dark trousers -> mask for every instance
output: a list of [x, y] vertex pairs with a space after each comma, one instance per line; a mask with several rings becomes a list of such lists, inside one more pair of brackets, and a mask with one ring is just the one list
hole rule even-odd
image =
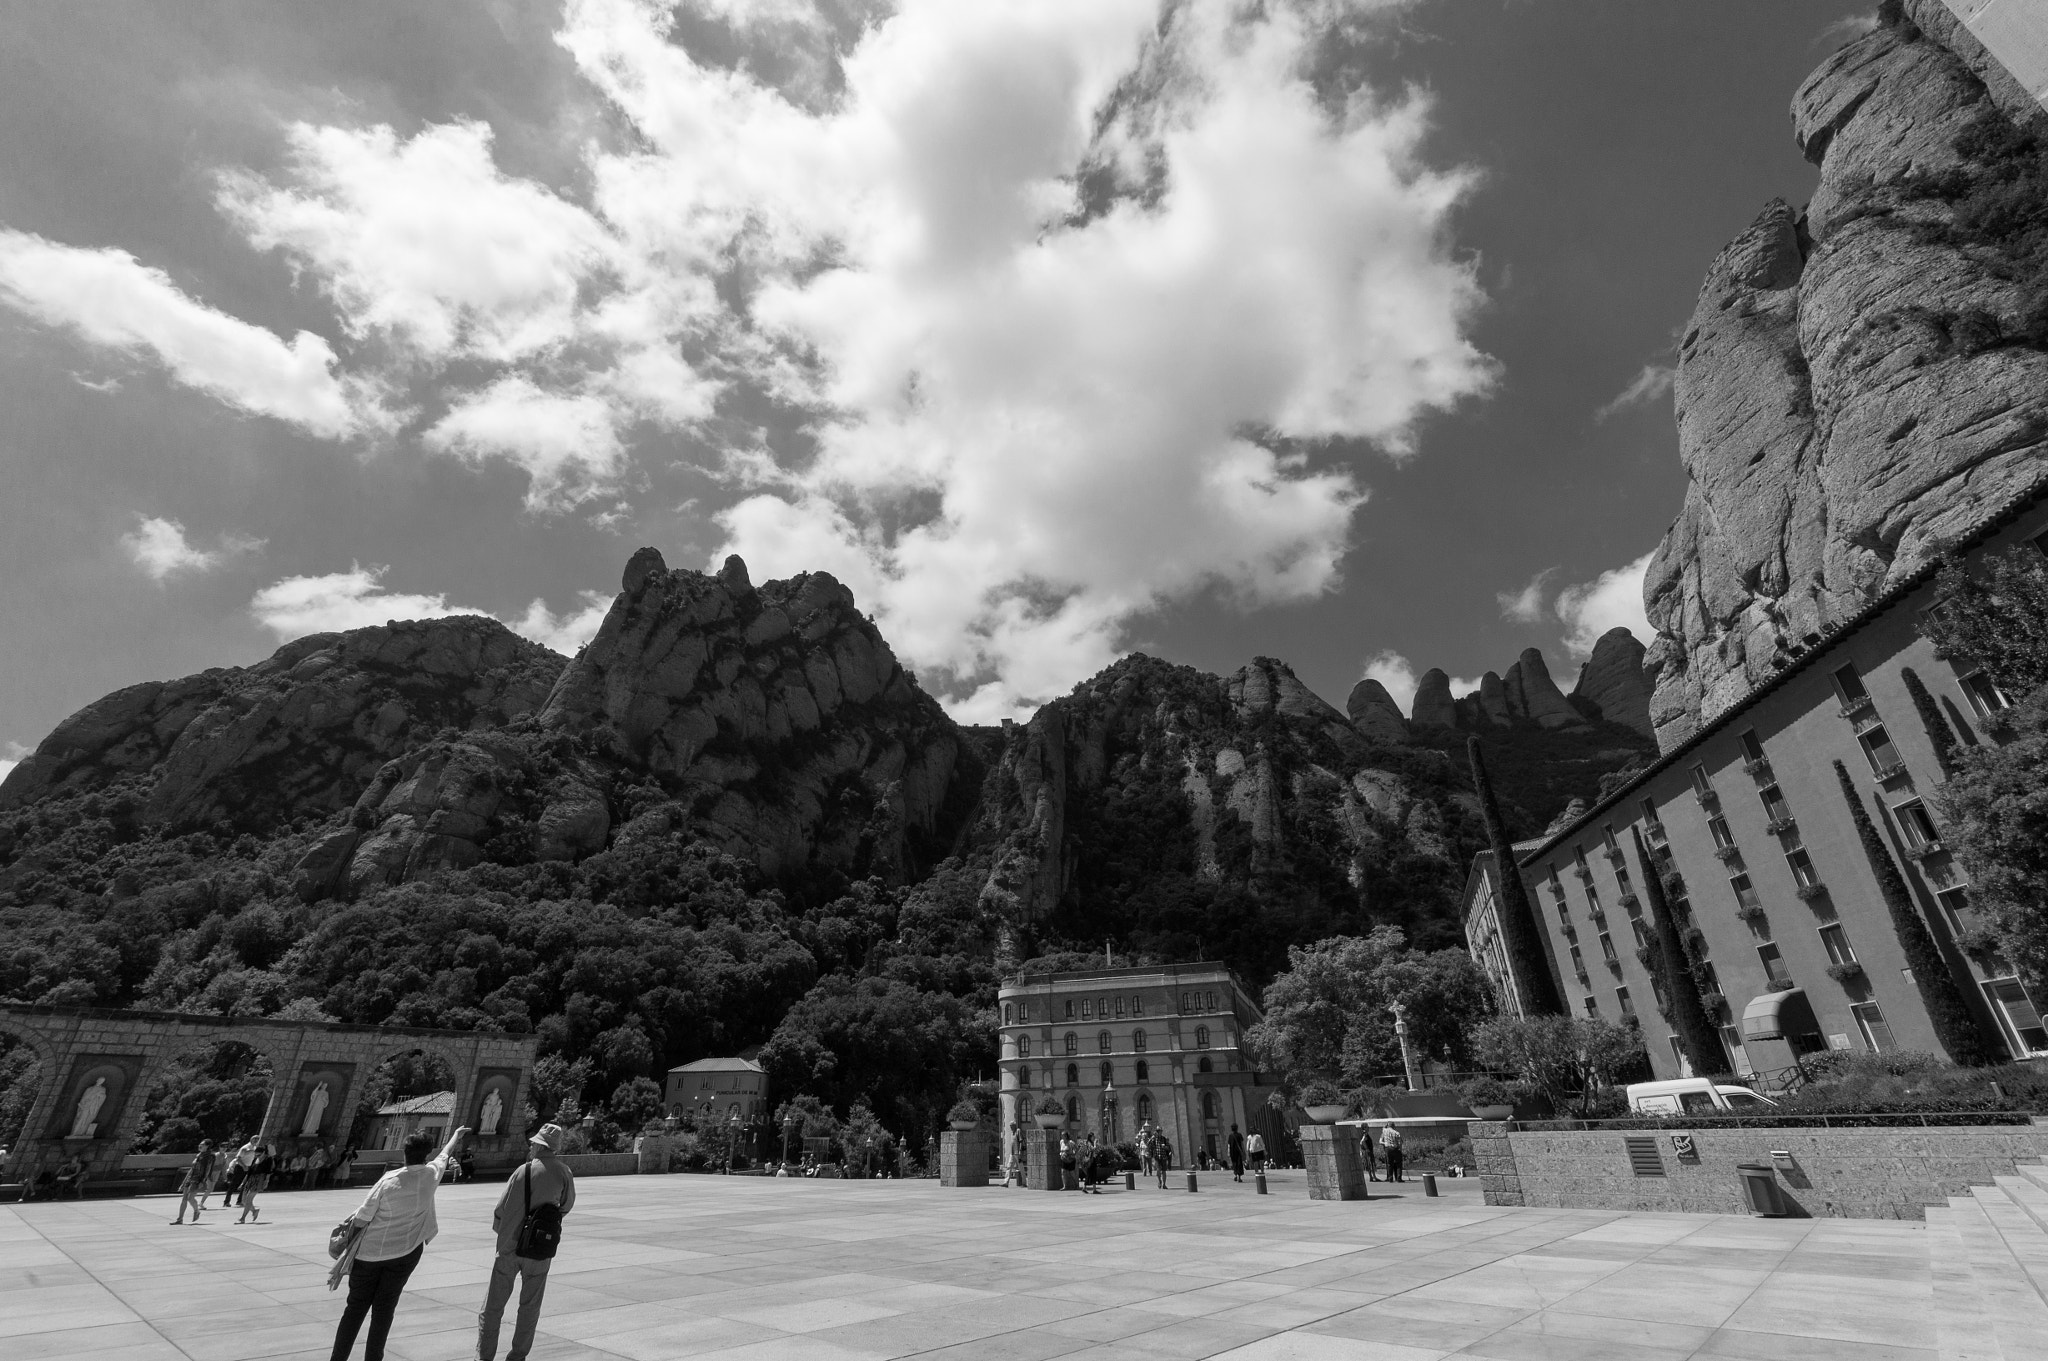
[[1389, 1147], [1384, 1150], [1388, 1181], [1399, 1182], [1404, 1181], [1403, 1172], [1404, 1153], [1400, 1147]]
[[1241, 1148], [1233, 1147], [1230, 1156], [1234, 1179], [1241, 1179], [1245, 1164], [1244, 1154]]
[[330, 1361], [347, 1361], [366, 1314], [371, 1318], [364, 1351], [365, 1361], [383, 1361], [385, 1345], [403, 1288], [422, 1257], [423, 1247], [418, 1247], [401, 1258], [370, 1262], [356, 1261], [351, 1268], [347, 1301], [337, 1329]]

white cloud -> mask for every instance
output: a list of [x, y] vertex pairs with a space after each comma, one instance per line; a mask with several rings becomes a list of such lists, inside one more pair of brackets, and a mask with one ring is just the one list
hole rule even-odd
[[[466, 615], [489, 615], [488, 611], [452, 604], [444, 593], [408, 593], [388, 591], [381, 584], [388, 567], [354, 564], [348, 572], [285, 578], [257, 592], [250, 604], [251, 615], [282, 642], [317, 633], [336, 632], [380, 625], [390, 621], [429, 619]], [[517, 634], [560, 652], [572, 654], [595, 634], [611, 604], [611, 595], [587, 590], [580, 593], [581, 607], [556, 615], [541, 598], [533, 600], [522, 617], [500, 619]]]
[[507, 621], [513, 631], [528, 639], [571, 656], [593, 638], [610, 608], [612, 597], [597, 591], [585, 591], [581, 593], [582, 608], [558, 615], [553, 613], [542, 598], [532, 601], [523, 617], [517, 621]]
[[1830, 43], [1842, 45], [1861, 37], [1875, 30], [1882, 20], [1874, 9], [1866, 14], [1847, 16], [1836, 20], [1824, 27], [1813, 41], [1816, 46]]
[[548, 392], [522, 376], [510, 376], [462, 399], [423, 436], [427, 446], [477, 461], [503, 457], [528, 473], [527, 507], [536, 510], [570, 507], [608, 488], [623, 464], [624, 452], [614, 425], [614, 411], [599, 395]]
[[184, 294], [162, 270], [145, 266], [124, 250], [68, 247], [28, 233], [0, 228], [0, 303], [45, 324], [69, 330], [86, 344], [125, 354], [146, 354], [162, 364], [176, 382], [206, 393], [239, 410], [280, 419], [321, 437], [340, 439], [380, 423], [383, 418], [365, 392], [337, 374], [337, 358], [327, 340], [302, 330], [287, 344], [271, 332], [205, 306]]
[[33, 748], [15, 741], [0, 742], [0, 782], [4, 782], [7, 777], [18, 764], [32, 753]]
[[121, 537], [121, 545], [138, 567], [153, 580], [160, 582], [177, 573], [206, 571], [221, 564], [231, 555], [255, 551], [264, 546], [264, 540], [224, 534], [217, 549], [201, 550], [190, 543], [183, 525], [175, 520], [137, 515], [137, 529]]
[[1646, 617], [1642, 591], [1646, 571], [1655, 550], [1627, 564], [1602, 573], [1592, 581], [1563, 588], [1554, 606], [1558, 617], [1567, 627], [1565, 645], [1573, 658], [1582, 661], [1590, 655], [1600, 636], [1615, 627], [1627, 627], [1638, 639], [1647, 642], [1656, 636]]
[[1675, 369], [1671, 364], [1646, 364], [1631, 382], [1617, 395], [1594, 411], [1594, 422], [1600, 423], [1625, 410], [1659, 401], [1671, 392], [1675, 378]]
[[1525, 624], [1535, 624], [1543, 618], [1547, 582], [1558, 569], [1550, 568], [1537, 573], [1520, 590], [1497, 593], [1496, 598], [1503, 618]]

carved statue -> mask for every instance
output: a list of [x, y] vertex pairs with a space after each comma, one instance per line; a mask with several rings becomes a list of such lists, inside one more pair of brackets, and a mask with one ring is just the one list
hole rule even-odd
[[68, 1138], [95, 1138], [97, 1124], [97, 1117], [108, 1097], [106, 1077], [100, 1077], [83, 1093], [78, 1104], [74, 1120]]
[[319, 1135], [322, 1118], [330, 1102], [328, 1082], [323, 1079], [315, 1087], [309, 1097], [304, 1121], [299, 1132], [300, 1137], [313, 1137]]
[[479, 1134], [486, 1137], [496, 1135], [499, 1131], [499, 1126], [503, 1113], [504, 1104], [500, 1089], [493, 1087], [487, 1095], [482, 1105], [479, 1124]]

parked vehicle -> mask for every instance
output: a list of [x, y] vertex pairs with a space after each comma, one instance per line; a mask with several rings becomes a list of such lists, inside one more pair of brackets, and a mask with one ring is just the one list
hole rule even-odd
[[1718, 1084], [1707, 1078], [1683, 1078], [1630, 1084], [1626, 1089], [1629, 1106], [1633, 1113], [1656, 1116], [1673, 1116], [1699, 1114], [1763, 1114], [1775, 1109], [1777, 1104], [1745, 1086]]

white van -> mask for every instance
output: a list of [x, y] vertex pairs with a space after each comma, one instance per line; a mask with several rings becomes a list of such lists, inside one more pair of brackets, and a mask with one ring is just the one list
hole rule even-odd
[[1631, 1084], [1625, 1089], [1630, 1108], [1633, 1113], [1655, 1116], [1674, 1116], [1698, 1114], [1767, 1114], [1777, 1105], [1745, 1086], [1717, 1084], [1706, 1078], [1685, 1078]]

